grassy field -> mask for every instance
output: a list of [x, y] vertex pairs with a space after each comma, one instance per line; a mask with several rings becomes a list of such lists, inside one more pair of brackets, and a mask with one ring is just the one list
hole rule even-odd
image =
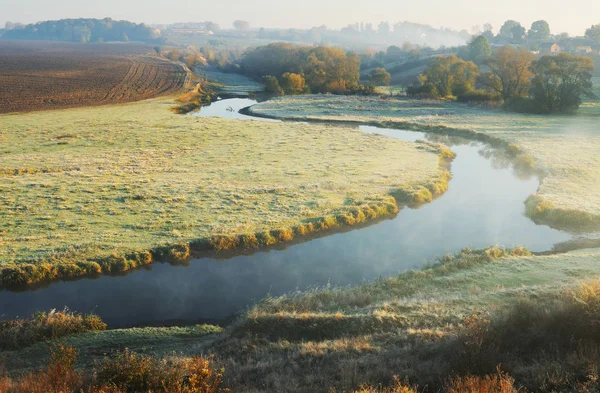
[[[229, 373], [229, 382], [239, 391], [270, 391], [293, 392], [328, 391], [322, 387], [334, 386], [340, 391], [348, 391], [364, 383], [391, 383], [393, 375], [437, 391], [447, 376], [464, 371], [459, 369], [463, 354], [454, 346], [459, 344], [472, 314], [492, 319], [512, 310], [523, 302], [538, 303], [536, 307], [549, 313], [552, 307], [544, 308], [579, 283], [597, 275], [600, 249], [582, 250], [563, 255], [543, 256], [528, 256], [526, 250], [514, 250], [515, 257], [493, 248], [483, 253], [468, 250], [457, 256], [444, 258], [436, 265], [421, 271], [410, 272], [353, 288], [325, 289], [268, 299], [257, 305], [240, 321], [225, 332], [226, 340], [215, 347]], [[531, 365], [513, 360], [501, 363], [522, 383], [536, 385], [544, 376], [542, 365], [534, 371]], [[486, 370], [466, 370], [492, 373], [497, 363]]]
[[[555, 352], [553, 340], [569, 341], [574, 331], [562, 325], [577, 326], [586, 315], [597, 316], [595, 306], [600, 298], [600, 284], [577, 287], [599, 273], [600, 249], [580, 250], [558, 255], [532, 256], [524, 249], [506, 250], [492, 248], [482, 251], [465, 250], [456, 256], [448, 256], [421, 271], [414, 271], [350, 288], [325, 288], [264, 300], [232, 325], [224, 329], [208, 326], [164, 328], [140, 328], [93, 332], [63, 338], [60, 342], [80, 350], [78, 367], [91, 368], [102, 359], [126, 348], [161, 358], [215, 355], [217, 364], [225, 368], [225, 383], [236, 392], [329, 392], [333, 386], [339, 392], [352, 391], [363, 383], [391, 385], [393, 375], [437, 392], [448, 376], [493, 373], [498, 363], [515, 378], [517, 384], [543, 392], [563, 391], [567, 385], [586, 380], [595, 355], [583, 353], [576, 341], [563, 345], [566, 353]], [[39, 343], [19, 350], [0, 352], [9, 373], [20, 372], [42, 367], [48, 354], [48, 343]], [[514, 348], [532, 351], [518, 355]], [[567, 311], [578, 315], [565, 318]], [[509, 339], [522, 340], [517, 346]]]
[[545, 171], [542, 184], [537, 194], [529, 200], [528, 212], [531, 216], [556, 227], [577, 231], [595, 231], [600, 229], [600, 154], [600, 132], [598, 125], [600, 118], [600, 104], [591, 102], [585, 103], [576, 116], [529, 116], [475, 108], [459, 103], [402, 99], [387, 99], [322, 95], [318, 96], [286, 97], [268, 101], [252, 107], [252, 112], [259, 114], [294, 119], [344, 120], [389, 122], [388, 126], [412, 128], [450, 133], [455, 131], [475, 134], [482, 134], [517, 145], [522, 148], [535, 159], [537, 167]]
[[19, 285], [60, 278], [69, 278], [105, 272], [116, 273], [159, 259], [183, 263], [194, 250], [242, 248], [255, 248], [289, 240], [296, 236], [393, 214], [399, 209], [392, 194], [406, 200], [424, 202], [445, 191], [449, 177], [438, 156], [453, 158], [443, 147], [423, 142], [414, 144], [339, 127], [229, 120], [175, 115], [171, 111], [173, 100], [166, 98], [125, 105], [1, 116], [0, 142], [0, 276], [4, 285]]
[[209, 81], [214, 83], [214, 89], [219, 93], [227, 95], [243, 96], [247, 96], [252, 93], [256, 93], [264, 91], [264, 86], [261, 84], [243, 75], [234, 73], [228, 73], [222, 72], [213, 67], [197, 67], [194, 71], [195, 74]]

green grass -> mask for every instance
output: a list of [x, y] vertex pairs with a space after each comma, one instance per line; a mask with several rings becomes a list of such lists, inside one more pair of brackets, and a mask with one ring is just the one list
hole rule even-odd
[[219, 249], [243, 246], [249, 248], [289, 240], [291, 231], [296, 236], [341, 225], [349, 225], [397, 212], [398, 208], [392, 194], [407, 196], [420, 195], [424, 189], [442, 192], [447, 186], [447, 170], [440, 166], [438, 155], [450, 158], [442, 146], [425, 143], [411, 144], [346, 128], [318, 125], [257, 122], [173, 115], [171, 99], [164, 98], [126, 105], [1, 116], [0, 149], [0, 276], [3, 284], [29, 284], [46, 280], [119, 272], [150, 263], [156, 258], [178, 262], [186, 260], [194, 250]]
[[[513, 145], [534, 159], [530, 163], [543, 171], [543, 180], [535, 200], [540, 204], [551, 205], [556, 214], [542, 213], [546, 209], [540, 208], [541, 213], [532, 218], [550, 225], [564, 229], [576, 231], [595, 231], [600, 229], [600, 167], [600, 133], [597, 128], [600, 117], [600, 104], [592, 102], [584, 103], [576, 116], [531, 116], [474, 108], [464, 104], [448, 102], [404, 99], [382, 99], [371, 97], [323, 96], [280, 97], [257, 105], [251, 109], [255, 114], [292, 119], [338, 120], [360, 122], [378, 122], [385, 126], [468, 136], [483, 140], [504, 142], [508, 146]], [[528, 209], [533, 213], [537, 209]]]

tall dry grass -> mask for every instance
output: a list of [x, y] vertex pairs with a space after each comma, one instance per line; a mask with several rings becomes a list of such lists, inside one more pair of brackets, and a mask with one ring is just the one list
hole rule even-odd
[[26, 374], [19, 378], [0, 377], [0, 393], [140, 393], [225, 393], [230, 391], [223, 387], [223, 370], [215, 369], [212, 358], [197, 357], [171, 362], [160, 360], [126, 350], [113, 359], [107, 359], [99, 365], [97, 370], [90, 373], [79, 372], [75, 367], [78, 353], [74, 348], [61, 345], [52, 347], [47, 369]]
[[[508, 373], [504, 372], [498, 367], [496, 373], [488, 375], [480, 376], [468, 375], [463, 377], [459, 376], [448, 378], [446, 385], [439, 393], [526, 393], [527, 391], [523, 388], [517, 388], [513, 379]], [[379, 386], [363, 386], [352, 393], [413, 393], [430, 392], [426, 387], [420, 388], [417, 386], [403, 382], [396, 377], [393, 384], [389, 387]]]
[[8, 350], [15, 349], [30, 345], [41, 341], [54, 339], [72, 334], [81, 333], [91, 331], [99, 331], [106, 330], [107, 326], [98, 315], [91, 314], [83, 315], [72, 312], [66, 308], [62, 311], [51, 310], [50, 312], [39, 312], [28, 318], [8, 320], [0, 320], [0, 350]]
[[518, 381], [531, 390], [544, 392], [563, 391], [578, 391], [579, 387], [597, 386], [598, 377], [600, 373], [600, 335], [597, 330], [600, 325], [600, 280], [591, 280], [553, 299], [519, 300], [510, 310], [490, 315], [482, 314], [468, 316], [465, 320], [463, 332], [457, 338], [456, 345], [447, 347], [447, 356], [453, 368], [463, 373], [474, 373], [480, 375], [488, 373], [500, 363]]

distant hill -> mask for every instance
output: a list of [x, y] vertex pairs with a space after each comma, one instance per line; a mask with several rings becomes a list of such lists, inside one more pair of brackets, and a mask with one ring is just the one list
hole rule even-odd
[[80, 42], [84, 43], [91, 42], [130, 42], [161, 43], [165, 41], [161, 34], [160, 30], [152, 28], [144, 24], [138, 24], [127, 21], [115, 21], [110, 18], [100, 19], [65, 19], [53, 21], [46, 21], [23, 26], [18, 25], [11, 29], [3, 30], [2, 39], [44, 40], [51, 41]]

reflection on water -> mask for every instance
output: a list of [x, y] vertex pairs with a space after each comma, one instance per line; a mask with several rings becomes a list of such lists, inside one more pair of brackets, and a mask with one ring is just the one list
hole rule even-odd
[[[157, 264], [121, 277], [102, 277], [97, 279], [53, 284], [44, 289], [22, 293], [0, 292], [0, 311], [7, 316], [28, 315], [34, 311], [67, 306], [81, 312], [95, 311], [112, 326], [183, 321], [217, 320], [227, 318], [269, 294], [274, 295], [318, 285], [347, 285], [391, 275], [419, 266], [437, 256], [467, 247], [480, 248], [498, 244], [507, 247], [522, 245], [534, 251], [550, 250], [554, 244], [570, 240], [569, 234], [535, 224], [524, 216], [524, 200], [540, 186], [536, 177], [526, 176], [517, 177], [510, 166], [499, 163], [483, 144], [460, 140], [451, 148], [458, 154], [452, 165], [453, 178], [448, 192], [432, 203], [417, 209], [404, 208], [394, 219], [356, 230], [315, 239], [280, 250], [271, 250], [224, 260], [206, 258], [194, 261], [187, 267], [175, 267], [165, 264]], [[425, 133], [360, 127], [364, 130], [410, 141], [429, 138]], [[220, 112], [210, 106], [219, 116], [228, 106], [236, 110], [251, 104], [251, 100], [224, 100], [213, 104], [221, 107]]]

